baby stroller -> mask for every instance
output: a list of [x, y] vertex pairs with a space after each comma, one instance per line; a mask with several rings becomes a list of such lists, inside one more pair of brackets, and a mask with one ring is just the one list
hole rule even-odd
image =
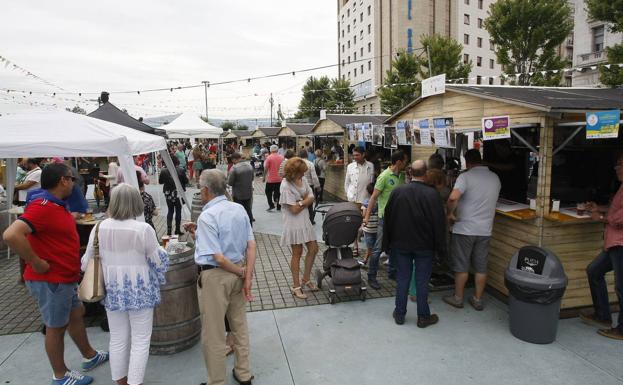
[[358, 235], [358, 231], [362, 223], [362, 217], [361, 210], [353, 203], [338, 203], [329, 209], [323, 221], [323, 240], [329, 248], [323, 254], [323, 270], [317, 269], [316, 274], [317, 286], [321, 289], [323, 280], [327, 275], [331, 278], [329, 282], [329, 299], [331, 304], [337, 303], [337, 291], [348, 293], [355, 293], [359, 295], [361, 300], [365, 301], [367, 292], [361, 277], [361, 266], [355, 258], [349, 245], [353, 243]]

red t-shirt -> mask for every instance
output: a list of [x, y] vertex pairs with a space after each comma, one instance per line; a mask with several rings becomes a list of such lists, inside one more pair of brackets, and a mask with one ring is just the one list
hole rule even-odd
[[80, 265], [80, 244], [75, 221], [65, 207], [41, 198], [33, 201], [27, 206], [23, 215], [19, 218], [29, 225], [33, 231], [27, 238], [35, 254], [49, 263], [50, 268], [46, 274], [37, 274], [27, 263], [24, 274], [24, 280], [31, 281], [44, 281], [52, 283], [74, 283], [79, 281]]
[[266, 181], [268, 183], [279, 183], [283, 180], [279, 175], [279, 169], [281, 164], [285, 158], [277, 153], [272, 153], [265, 161], [264, 166], [267, 174]]

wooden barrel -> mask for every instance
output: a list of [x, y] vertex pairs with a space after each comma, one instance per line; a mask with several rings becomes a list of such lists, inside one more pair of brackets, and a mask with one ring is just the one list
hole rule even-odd
[[183, 351], [195, 345], [200, 340], [201, 324], [196, 285], [197, 273], [197, 268], [194, 261], [194, 248], [183, 253], [170, 255], [170, 265], [166, 275], [166, 284], [161, 287], [161, 304], [154, 309], [154, 318], [150, 349], [150, 354], [159, 355], [168, 355]]
[[191, 209], [192, 207], [191, 216], [191, 222], [196, 223], [198, 218], [201, 213], [203, 206], [200, 193], [195, 193], [193, 196], [192, 204]]

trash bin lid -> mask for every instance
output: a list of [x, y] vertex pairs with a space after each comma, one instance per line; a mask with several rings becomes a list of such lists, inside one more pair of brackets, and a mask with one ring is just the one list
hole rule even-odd
[[512, 257], [505, 274], [505, 278], [514, 283], [519, 285], [541, 290], [554, 289], [559, 289], [567, 286], [568, 279], [564, 271], [564, 268], [558, 257], [550, 251], [544, 248], [533, 246], [527, 246], [522, 248]]

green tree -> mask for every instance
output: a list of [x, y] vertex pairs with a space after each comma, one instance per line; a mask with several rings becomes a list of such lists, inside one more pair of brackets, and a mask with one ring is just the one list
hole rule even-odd
[[329, 91], [330, 100], [329, 101], [327, 110], [331, 112], [342, 113], [347, 114], [354, 113], [356, 109], [354, 99], [355, 95], [351, 87], [349, 80], [336, 78], [331, 80], [331, 88]]
[[225, 121], [221, 123], [220, 127], [225, 131], [230, 131], [236, 129], [236, 126], [234, 122], [229, 121]]
[[243, 124], [239, 124], [236, 126], [236, 130], [247, 130], [250, 128], [247, 125]]
[[[623, 32], [623, 0], [585, 0], [589, 17], [594, 20], [600, 20], [609, 23], [608, 28], [612, 33]], [[600, 66], [600, 81], [605, 85], [615, 87], [623, 84], [623, 69], [616, 64], [623, 63], [623, 44], [617, 44], [606, 49], [609, 67]]]
[[[464, 63], [462, 56], [463, 46], [452, 38], [436, 34], [429, 36], [425, 36], [420, 40], [426, 55], [418, 60], [420, 67], [419, 73], [421, 78], [425, 79], [435, 75], [446, 74], [446, 80], [452, 79], [467, 78], [472, 68], [472, 62]], [[428, 52], [430, 52], [432, 69], [432, 74], [429, 68]]]
[[383, 86], [376, 92], [380, 100], [382, 113], [391, 114], [396, 112], [418, 97], [421, 92], [421, 85], [418, 76], [420, 69], [419, 59], [413, 54], [401, 51], [392, 62], [392, 67], [386, 73], [386, 77]]
[[[556, 50], [573, 30], [573, 21], [567, 0], [499, 0], [491, 5], [484, 26], [489, 33], [493, 42], [497, 59], [507, 73], [522, 73], [517, 80], [518, 85], [559, 85], [562, 77], [562, 69], [567, 62], [559, 57]], [[558, 73], [542, 76], [541, 71], [558, 69]]]
[[299, 111], [296, 113], [295, 118], [319, 118], [321, 109], [325, 109], [330, 106], [331, 98], [330, 92], [331, 84], [331, 80], [326, 76], [316, 78], [312, 76], [307, 81], [302, 90], [303, 94], [302, 98], [299, 104]]
[[66, 111], [67, 111], [79, 114], [86, 115], [86, 110], [77, 105], [72, 108], [73, 109], [67, 108], [66, 107]]

